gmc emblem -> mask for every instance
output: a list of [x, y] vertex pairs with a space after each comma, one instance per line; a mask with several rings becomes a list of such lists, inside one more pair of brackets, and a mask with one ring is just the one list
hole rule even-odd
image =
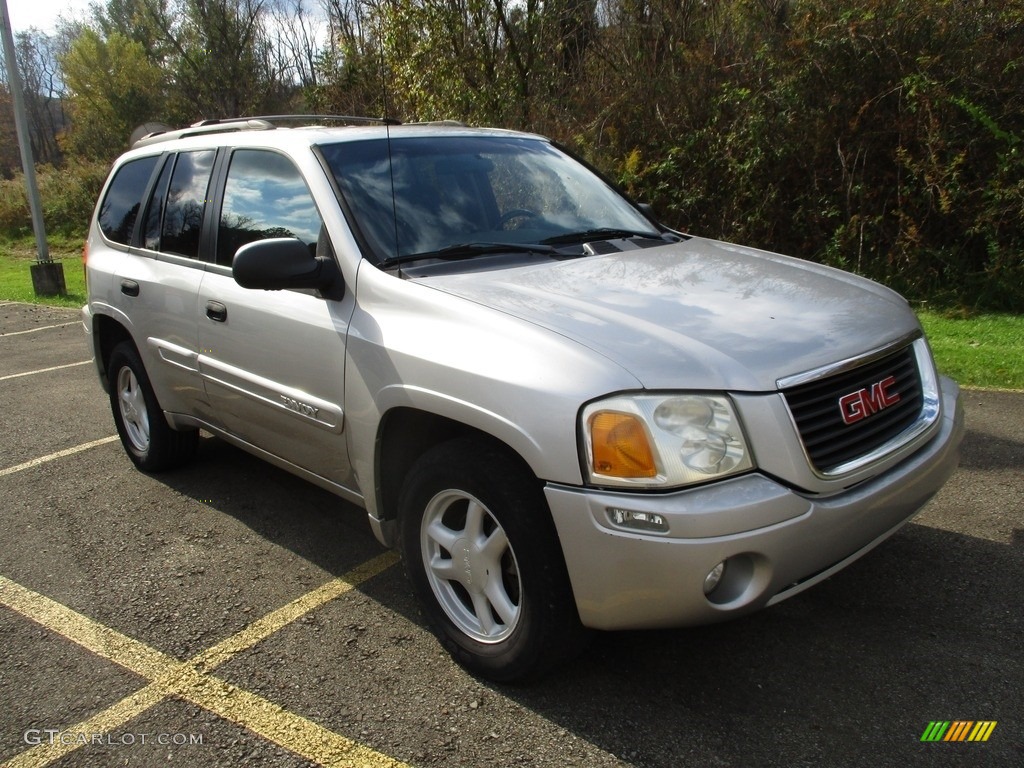
[[845, 395], [839, 398], [838, 402], [843, 421], [847, 425], [851, 425], [864, 419], [900, 401], [900, 393], [888, 391], [896, 384], [895, 376], [890, 376], [868, 387]]

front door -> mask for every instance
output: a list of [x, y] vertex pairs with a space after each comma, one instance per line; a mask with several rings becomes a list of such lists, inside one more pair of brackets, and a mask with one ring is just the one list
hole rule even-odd
[[345, 446], [343, 405], [345, 350], [348, 325], [355, 304], [351, 292], [333, 300], [305, 290], [262, 291], [243, 288], [232, 279], [230, 263], [238, 246], [266, 237], [297, 237], [314, 250], [330, 248], [322, 234], [322, 221], [301, 174], [289, 158], [270, 150], [236, 149], [229, 160], [217, 233], [217, 265], [208, 268], [199, 292], [199, 367], [212, 411], [229, 432], [253, 446], [337, 484], [355, 488]]

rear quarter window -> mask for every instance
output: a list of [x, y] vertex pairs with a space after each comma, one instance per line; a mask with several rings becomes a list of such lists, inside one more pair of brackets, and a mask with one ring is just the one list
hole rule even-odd
[[198, 259], [203, 217], [207, 201], [207, 193], [215, 157], [215, 150], [179, 152], [171, 177], [163, 214], [160, 248], [163, 252]]
[[158, 160], [158, 156], [150, 156], [127, 162], [118, 169], [107, 190], [99, 209], [98, 222], [100, 229], [105, 237], [114, 242], [126, 245], [130, 243], [135, 224], [149, 180]]

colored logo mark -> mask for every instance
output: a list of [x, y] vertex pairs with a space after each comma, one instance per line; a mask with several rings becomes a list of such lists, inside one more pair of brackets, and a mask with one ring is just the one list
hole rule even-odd
[[930, 721], [920, 739], [923, 742], [961, 742], [965, 741], [976, 742], [988, 741], [998, 721]]

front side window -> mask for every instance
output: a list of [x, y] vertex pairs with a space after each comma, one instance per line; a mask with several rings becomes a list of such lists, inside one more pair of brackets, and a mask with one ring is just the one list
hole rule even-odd
[[215, 154], [213, 150], [190, 152], [183, 152], [178, 155], [170, 181], [163, 218], [160, 243], [160, 250], [167, 253], [198, 259], [203, 215]]
[[218, 234], [217, 263], [230, 265], [238, 248], [250, 242], [268, 238], [294, 237], [308, 245], [311, 253], [315, 252], [322, 222], [312, 197], [299, 171], [288, 158], [271, 151], [240, 149], [233, 153], [227, 175]]
[[150, 156], [127, 162], [118, 169], [107, 191], [99, 210], [98, 221], [102, 233], [111, 241], [129, 246], [143, 197], [159, 156]]

